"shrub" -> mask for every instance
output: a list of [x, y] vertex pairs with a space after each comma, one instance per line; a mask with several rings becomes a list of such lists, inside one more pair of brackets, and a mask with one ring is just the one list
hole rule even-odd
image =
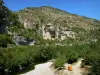
[[23, 67], [27, 67], [26, 66], [33, 63], [38, 63], [35, 61], [41, 62], [41, 60], [44, 61], [46, 61], [52, 58], [52, 54], [50, 48], [49, 47], [41, 46], [33, 46], [35, 47], [31, 46], [17, 46], [19, 47], [7, 48], [2, 48], [0, 51], [0, 64], [5, 66], [3, 67], [9, 71], [12, 71], [17, 70], [21, 67], [19, 66]]
[[91, 67], [90, 74], [88, 75], [100, 75], [100, 58], [99, 60], [95, 60], [92, 64], [92, 69]]
[[54, 65], [55, 68], [62, 67], [63, 67], [66, 62], [66, 57], [64, 56], [60, 56], [55, 60]]
[[37, 55], [36, 53], [35, 57], [36, 55], [35, 59], [38, 59], [38, 61], [46, 61], [51, 59], [52, 57], [52, 52], [50, 47], [48, 46], [42, 45], [40, 46], [39, 46], [38, 50], [36, 50]]
[[12, 42], [12, 37], [10, 35], [4, 34], [0, 34], [0, 47], [7, 47], [8, 44], [14, 44], [13, 40]]

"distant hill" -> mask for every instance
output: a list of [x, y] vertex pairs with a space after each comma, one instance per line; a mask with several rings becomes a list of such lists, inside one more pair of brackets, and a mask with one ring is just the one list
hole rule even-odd
[[67, 38], [77, 38], [78, 40], [84, 38], [84, 40], [88, 40], [86, 39], [90, 40], [91, 36], [93, 38], [91, 34], [91, 32], [95, 30], [99, 30], [100, 26], [100, 21], [98, 20], [86, 17], [77, 15], [78, 14], [72, 14], [62, 10], [55, 8], [47, 6], [43, 6], [41, 7], [28, 7], [22, 10], [20, 10], [17, 12], [16, 12], [19, 16], [19, 21], [23, 24], [26, 29], [28, 28], [31, 29], [37, 28], [39, 34], [42, 34], [43, 38], [46, 39], [59, 39], [63, 40]]
[[71, 27], [80, 27], [86, 29], [92, 29], [97, 28], [98, 25], [100, 25], [100, 21], [90, 18], [81, 16], [75, 14], [71, 14], [62, 10], [55, 8], [47, 6], [44, 6], [40, 7], [34, 7], [36, 8], [32, 7], [28, 7], [24, 9], [19, 11], [20, 12], [16, 12], [19, 14], [20, 18], [20, 20], [22, 23], [28, 20], [28, 21], [33, 22], [39, 23], [41, 21], [46, 24], [47, 23], [55, 23], [55, 25], [63, 26], [68, 27], [68, 26]]

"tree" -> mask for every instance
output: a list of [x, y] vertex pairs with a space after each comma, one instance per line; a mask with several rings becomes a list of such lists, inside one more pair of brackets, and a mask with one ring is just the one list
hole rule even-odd
[[92, 67], [90, 71], [90, 74], [88, 75], [100, 75], [100, 59], [95, 61], [94, 61], [92, 65]]
[[20, 22], [18, 20], [18, 16], [15, 12], [14, 14], [11, 10], [9, 20], [10, 25], [20, 25]]
[[3, 0], [0, 0], [0, 7], [3, 3], [4, 4]]
[[0, 33], [4, 33], [5, 31], [6, 26], [9, 24], [8, 21], [8, 19], [10, 15], [10, 11], [5, 5], [4, 7], [4, 3], [3, 0], [0, 0]]

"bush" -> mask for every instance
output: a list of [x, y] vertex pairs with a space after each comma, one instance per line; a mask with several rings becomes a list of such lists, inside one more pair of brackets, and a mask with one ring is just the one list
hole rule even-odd
[[60, 56], [55, 60], [54, 65], [55, 68], [63, 67], [66, 62], [66, 57], [64, 56]]
[[98, 60], [97, 60], [92, 63], [92, 67], [90, 71], [90, 74], [88, 75], [100, 75], [100, 59]]
[[31, 46], [17, 46], [19, 47], [7, 48], [2, 48], [0, 51], [0, 64], [4, 66], [4, 69], [7, 69], [9, 71], [15, 71], [19, 69], [21, 67], [19, 66], [24, 67], [25, 67], [30, 64], [34, 63], [34, 64], [38, 63], [35, 61], [41, 62], [41, 60], [44, 61], [46, 61], [52, 58], [52, 54], [49, 48], [44, 46], [33, 46], [35, 47]]
[[52, 59], [52, 51], [50, 47], [48, 46], [42, 45], [38, 47], [40, 48], [37, 50], [36, 51], [37, 55], [36, 53], [35, 57], [36, 55], [35, 59], [37, 60], [38, 58], [38, 61], [43, 61], [41, 62], [45, 61], [44, 62], [48, 60]]
[[13, 40], [12, 42], [12, 37], [10, 35], [4, 34], [0, 34], [0, 47], [7, 47], [8, 44], [14, 44]]
[[[27, 47], [29, 48], [26, 47], [17, 47], [13, 48], [8, 48], [2, 49], [4, 50], [0, 53], [2, 53], [2, 57], [1, 58], [5, 59], [3, 60], [4, 68], [7, 69], [11, 70], [15, 69], [15, 68], [20, 66], [21, 65], [32, 63], [33, 60], [34, 62], [33, 55], [30, 53], [33, 53], [34, 50], [32, 50], [32, 47]], [[31, 50], [29, 52], [28, 48], [29, 49]]]

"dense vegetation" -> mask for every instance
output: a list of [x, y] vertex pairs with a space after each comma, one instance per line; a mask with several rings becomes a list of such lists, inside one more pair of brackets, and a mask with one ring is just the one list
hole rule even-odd
[[[0, 75], [11, 72], [18, 71], [21, 69], [23, 69], [27, 66], [31, 64], [36, 64], [38, 63], [47, 61], [52, 59], [56, 59], [54, 63], [55, 67], [57, 68], [63, 66], [63, 65], [65, 62], [72, 63], [76, 61], [80, 58], [83, 58], [85, 63], [83, 64], [87, 65], [91, 65], [92, 67], [90, 71], [90, 75], [100, 75], [100, 45], [100, 31], [99, 27], [100, 21], [92, 19], [86, 17], [82, 17], [78, 15], [67, 13], [64, 11], [54, 8], [45, 6], [40, 8], [27, 8], [18, 12], [13, 12], [8, 9], [4, 4], [3, 0], [0, 0]], [[55, 26], [58, 25], [59, 27], [63, 27], [72, 28], [70, 29], [78, 34], [76, 38], [75, 39], [69, 38], [66, 39], [62, 41], [56, 40], [44, 40], [38, 31], [40, 26], [47, 23], [50, 22], [52, 22]], [[37, 42], [36, 42], [34, 46], [17, 46], [13, 40], [13, 37], [15, 34], [19, 36], [23, 36], [28, 39], [36, 39]], [[28, 29], [24, 28], [23, 23], [23, 22], [26, 18], [29, 21], [35, 22], [36, 26], [31, 29]], [[92, 40], [96, 40], [97, 41], [92, 41]], [[67, 16], [64, 15], [68, 14], [67, 15]], [[18, 18], [21, 17], [20, 19]], [[10, 44], [10, 48], [9, 46]]]
[[[87, 59], [86, 64], [87, 65], [92, 65], [92, 61], [93, 62], [97, 60], [99, 60], [100, 54], [99, 45], [100, 43], [99, 42], [97, 43], [86, 44], [80, 45], [75, 45], [68, 47], [70, 46], [58, 46], [50, 45], [48, 46], [44, 45], [28, 46], [21, 46], [10, 48], [1, 48], [0, 53], [0, 64], [4, 67], [2, 68], [6, 69], [9, 73], [10, 71], [19, 70], [21, 66], [23, 69], [26, 66], [33, 63], [34, 64], [36, 64], [36, 62], [41, 62], [46, 61], [48, 60], [57, 58], [57, 60], [55, 62], [55, 67], [59, 67], [66, 62], [72, 62], [72, 60], [77, 61], [78, 58], [84, 58], [86, 61]], [[94, 69], [92, 72], [96, 73], [95, 72]], [[99, 62], [95, 62], [97, 63]], [[97, 65], [99, 64], [95, 64]]]

